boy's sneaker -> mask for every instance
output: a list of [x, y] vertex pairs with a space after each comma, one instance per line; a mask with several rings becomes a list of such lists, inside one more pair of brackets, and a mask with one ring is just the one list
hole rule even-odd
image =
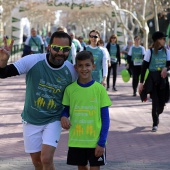
[[153, 126], [152, 131], [152, 132], [156, 132], [158, 128], [157, 126]]

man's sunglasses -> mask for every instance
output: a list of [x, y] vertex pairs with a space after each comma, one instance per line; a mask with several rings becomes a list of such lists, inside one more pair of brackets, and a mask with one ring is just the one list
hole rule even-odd
[[72, 49], [71, 48], [70, 46], [63, 46], [53, 45], [52, 43], [51, 48], [56, 52], [62, 51], [64, 53], [68, 52]]
[[90, 35], [88, 36], [91, 38], [95, 38], [95, 39], [99, 37], [95, 35], [96, 36]]

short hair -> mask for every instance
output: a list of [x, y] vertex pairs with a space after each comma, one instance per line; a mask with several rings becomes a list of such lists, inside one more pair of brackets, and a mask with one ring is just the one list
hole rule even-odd
[[53, 39], [56, 38], [68, 38], [69, 40], [69, 46], [71, 46], [72, 42], [72, 40], [70, 36], [66, 33], [62, 31], [60, 32], [61, 31], [57, 31], [53, 33], [50, 40], [50, 44], [54, 43], [53, 42]]
[[137, 34], [134, 38], [135, 41], [136, 38], [140, 39], [140, 36], [138, 35]]
[[67, 28], [63, 26], [59, 26], [56, 31], [63, 31], [67, 33]]
[[77, 62], [78, 60], [83, 61], [83, 60], [90, 59], [93, 65], [94, 63], [94, 59], [93, 54], [89, 51], [84, 51], [86, 50], [82, 51], [78, 53], [77, 54], [75, 60], [77, 64]]

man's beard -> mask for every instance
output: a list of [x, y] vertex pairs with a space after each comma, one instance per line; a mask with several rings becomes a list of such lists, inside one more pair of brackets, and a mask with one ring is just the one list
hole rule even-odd
[[[53, 64], [58, 67], [61, 67], [67, 59], [67, 56], [63, 55], [57, 55], [59, 54], [52, 55], [54, 54], [50, 53], [50, 56], [52, 64]], [[60, 59], [56, 59], [59, 58], [60, 57]], [[61, 60], [61, 58], [62, 58], [62, 59]]]

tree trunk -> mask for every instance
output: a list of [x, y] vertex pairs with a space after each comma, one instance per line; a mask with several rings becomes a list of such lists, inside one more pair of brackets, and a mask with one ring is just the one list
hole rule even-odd
[[157, 4], [155, 0], [153, 0], [154, 6], [154, 17], [155, 27], [155, 31], [159, 31], [158, 17], [157, 6]]
[[143, 40], [144, 42], [143, 47], [144, 45], [145, 49], [148, 49], [148, 40], [149, 28], [146, 21], [145, 22], [145, 23], [143, 31], [144, 36], [144, 40]]

